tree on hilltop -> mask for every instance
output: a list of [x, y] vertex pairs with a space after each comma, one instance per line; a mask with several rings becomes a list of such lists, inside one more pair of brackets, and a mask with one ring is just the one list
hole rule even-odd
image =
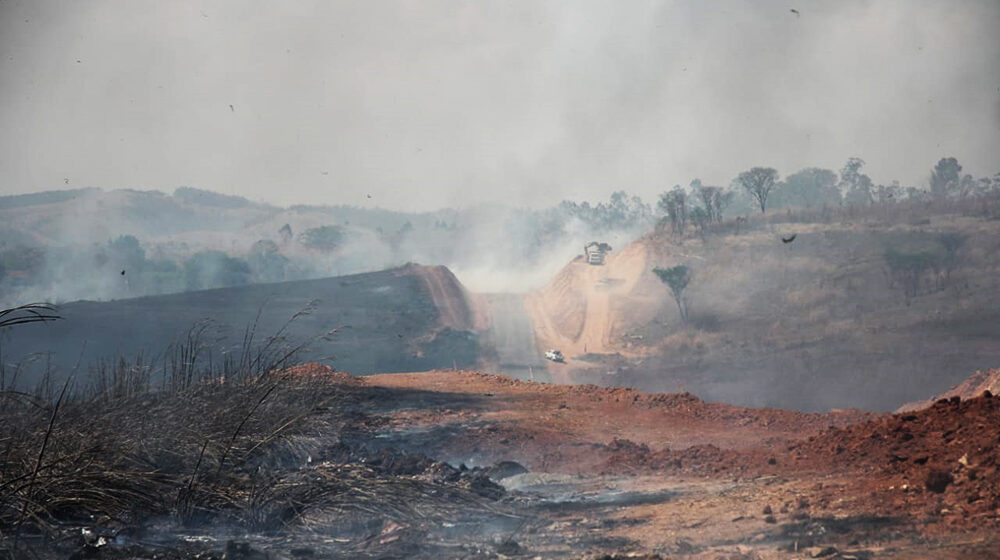
[[766, 205], [768, 197], [778, 180], [779, 176], [778, 171], [772, 168], [755, 167], [747, 171], [740, 173], [736, 181], [752, 196], [759, 206], [762, 213], [766, 213]]

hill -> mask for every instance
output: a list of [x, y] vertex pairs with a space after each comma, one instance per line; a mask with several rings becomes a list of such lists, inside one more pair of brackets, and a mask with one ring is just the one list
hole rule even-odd
[[[705, 235], [675, 236], [665, 227], [610, 255], [605, 266], [589, 266], [580, 257], [567, 265], [550, 283], [527, 297], [541, 346], [560, 348], [570, 357], [567, 365], [551, 364], [553, 375], [569, 381], [630, 386], [653, 391], [690, 390], [706, 398], [745, 405], [817, 410], [852, 407], [886, 411], [946, 390], [971, 372], [1000, 363], [1000, 302], [994, 297], [1000, 288], [1000, 223], [989, 214], [928, 206], [842, 211], [838, 214], [789, 213], [754, 219], [738, 228], [733, 221], [715, 226]], [[691, 317], [684, 324], [668, 288], [651, 271], [677, 265], [689, 266], [694, 276], [684, 294]]]
[[295, 358], [326, 362], [339, 369], [361, 374], [475, 365], [480, 353], [478, 334], [474, 330], [474, 317], [465, 290], [447, 268], [409, 265], [391, 270], [332, 278], [247, 286], [102, 302], [80, 301], [59, 306], [61, 321], [29, 325], [6, 331], [0, 342], [8, 386], [15, 377], [20, 387], [31, 387], [48, 371], [54, 384], [76, 370], [79, 381], [85, 385], [105, 374], [125, 368], [142, 369], [156, 376], [184, 361], [198, 362], [190, 367], [232, 368], [242, 360], [279, 355], [305, 343]]

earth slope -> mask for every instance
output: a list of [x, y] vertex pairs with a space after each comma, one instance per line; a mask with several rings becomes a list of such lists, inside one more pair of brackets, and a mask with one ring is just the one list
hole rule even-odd
[[[306, 344], [298, 356], [303, 359], [321, 360], [357, 374], [475, 365], [481, 351], [467, 292], [448, 269], [438, 266], [409, 265], [391, 270], [325, 279], [255, 285], [104, 302], [78, 301], [59, 306], [61, 321], [21, 326], [6, 333], [1, 341], [4, 362], [12, 368], [20, 364], [19, 383], [29, 388], [49, 370], [55, 382], [76, 371], [80, 380], [86, 381], [88, 371], [104, 363], [106, 369], [114, 369], [123, 358], [126, 367], [146, 368], [155, 373], [170, 366], [178, 348], [193, 339], [201, 360], [221, 365], [225, 359], [237, 359], [246, 348], [253, 354], [274, 337], [272, 349]], [[252, 342], [244, 344], [246, 334], [253, 334]]]
[[[992, 296], [1000, 289], [1000, 277], [994, 272], [1000, 264], [1000, 222], [955, 215], [918, 216], [908, 221], [874, 214], [867, 219], [821, 222], [795, 221], [796, 216], [777, 216], [742, 227], [738, 234], [727, 222], [704, 238], [677, 238], [662, 229], [608, 255], [606, 266], [590, 266], [580, 258], [569, 263], [549, 284], [525, 298], [541, 346], [561, 349], [568, 363], [549, 365], [554, 378], [566, 382], [629, 386], [650, 391], [691, 391], [709, 399], [751, 406], [769, 406], [816, 411], [853, 407], [887, 411], [947, 390], [972, 372], [1000, 364], [1000, 300]], [[884, 260], [887, 249], [940, 254], [942, 238], [956, 235], [965, 240], [948, 271], [923, 275], [916, 295], [907, 297]], [[652, 272], [653, 268], [687, 265], [693, 277], [685, 293], [691, 319], [683, 324], [669, 290]], [[782, 243], [781, 238], [796, 234], [794, 243]]]

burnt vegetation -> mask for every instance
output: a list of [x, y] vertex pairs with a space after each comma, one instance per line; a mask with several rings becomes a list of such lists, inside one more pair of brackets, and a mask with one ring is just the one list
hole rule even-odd
[[[143, 370], [122, 360], [91, 386], [66, 381], [55, 393], [2, 390], [0, 399], [0, 556], [14, 558], [27, 554], [45, 557], [148, 557], [163, 539], [178, 547], [177, 532], [211, 529], [214, 534], [255, 535], [270, 539], [269, 547], [287, 552], [294, 547], [342, 553], [357, 547], [391, 552], [396, 539], [379, 548], [378, 536], [386, 531], [404, 531], [406, 546], [423, 541], [427, 528], [448, 519], [513, 519], [497, 501], [505, 492], [478, 470], [458, 469], [422, 456], [366, 447], [380, 421], [360, 411], [364, 402], [407, 398], [364, 386], [347, 375], [319, 366], [265, 368], [266, 357], [256, 356], [257, 367], [233, 378], [211, 371], [192, 372], [182, 367], [171, 368], [161, 388], [153, 388]], [[319, 523], [339, 541], [324, 547], [301, 535]], [[189, 557], [210, 558], [223, 552], [215, 545], [192, 546]], [[182, 545], [172, 553], [187, 558]]]

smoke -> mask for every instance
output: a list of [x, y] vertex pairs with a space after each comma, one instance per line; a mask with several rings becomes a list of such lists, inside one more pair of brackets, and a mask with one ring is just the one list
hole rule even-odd
[[609, 201], [591, 204], [566, 203], [558, 207], [536, 210], [484, 204], [472, 209], [417, 213], [386, 212], [348, 206], [279, 208], [238, 199], [219, 199], [214, 193], [181, 187], [172, 196], [160, 192], [91, 190], [81, 193], [54, 192], [37, 195], [3, 199], [0, 212], [11, 235], [0, 241], [0, 303], [10, 305], [31, 301], [107, 300], [259, 283], [318, 278], [381, 270], [413, 262], [450, 267], [466, 287], [476, 292], [525, 292], [542, 286], [583, 249], [584, 244], [595, 239], [621, 247], [651, 228], [654, 220], [648, 205], [619, 193]]
[[136, 2], [108, 0], [73, 4], [43, 1], [0, 4], [0, 194], [80, 186], [172, 189], [188, 183], [279, 204], [348, 204], [421, 211], [491, 202], [539, 207], [567, 198], [596, 200], [623, 188], [649, 199], [666, 186], [700, 177], [710, 184], [724, 184], [752, 165], [774, 166], [786, 175], [808, 165], [836, 169], [851, 155], [864, 158], [875, 183], [924, 184], [927, 170], [939, 157], [955, 155], [976, 177], [996, 173], [995, 148], [1000, 138], [999, 4], [990, 0], [953, 3], [914, 1], [810, 3], [764, 2], [548, 2], [544, 3], [362, 2]]

